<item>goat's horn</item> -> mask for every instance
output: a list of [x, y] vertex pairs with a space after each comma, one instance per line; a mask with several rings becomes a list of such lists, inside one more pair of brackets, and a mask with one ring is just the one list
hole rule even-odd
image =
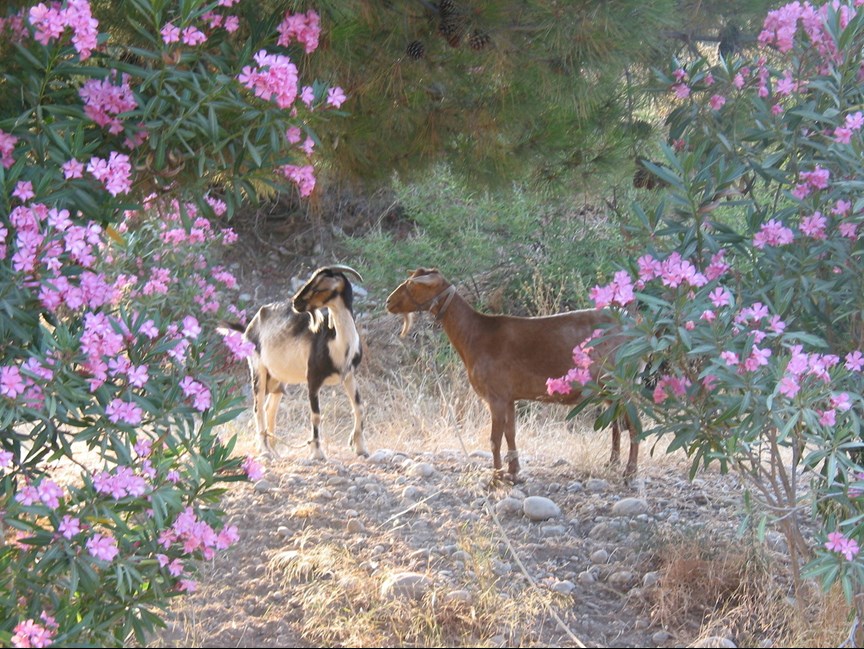
[[355, 276], [359, 282], [363, 282], [363, 279], [359, 272], [352, 268], [346, 265], [333, 265], [325, 268], [332, 271], [341, 272], [351, 274]]
[[412, 327], [414, 320], [414, 312], [406, 312], [402, 314], [403, 316], [403, 324], [402, 329], [400, 333], [400, 338], [406, 337]]

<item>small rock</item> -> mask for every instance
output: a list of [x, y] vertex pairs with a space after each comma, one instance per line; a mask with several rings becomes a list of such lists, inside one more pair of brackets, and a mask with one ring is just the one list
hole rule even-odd
[[427, 478], [431, 476], [435, 473], [435, 469], [431, 464], [424, 462], [413, 463], [408, 470], [408, 474], [413, 477], [422, 478]]
[[668, 642], [672, 638], [672, 634], [664, 630], [655, 632], [652, 636], [652, 640], [655, 644], [659, 645]]
[[393, 455], [393, 451], [386, 449], [377, 449], [368, 457], [368, 462], [374, 464], [384, 464], [388, 462]]
[[635, 581], [636, 577], [632, 571], [628, 570], [622, 570], [612, 573], [607, 580], [609, 584], [618, 588], [624, 589]]
[[497, 514], [504, 516], [513, 515], [518, 513], [522, 513], [523, 509], [522, 501], [511, 497], [506, 497], [496, 503], [495, 508]]
[[398, 598], [421, 599], [429, 590], [432, 583], [430, 579], [425, 575], [413, 572], [404, 572], [391, 575], [381, 586], [381, 596], [388, 599]]
[[275, 490], [274, 489], [274, 485], [266, 479], [262, 479], [255, 483], [254, 487], [255, 491], [263, 493]]
[[592, 478], [587, 480], [585, 484], [585, 489], [590, 492], [598, 492], [607, 490], [609, 487], [609, 483], [607, 480], [596, 478]]
[[580, 573], [577, 578], [581, 584], [586, 585], [594, 584], [597, 580], [593, 572], [587, 570]]
[[595, 540], [613, 539], [618, 536], [618, 532], [616, 528], [608, 523], [604, 522], [599, 522], [588, 532], [588, 537]]
[[415, 502], [423, 498], [423, 493], [418, 487], [411, 485], [407, 485], [402, 491], [402, 498], [406, 500]]
[[512, 572], [512, 565], [508, 562], [503, 561], [496, 559], [492, 561], [492, 569], [493, 573], [500, 577], [508, 575]]
[[467, 604], [471, 604], [473, 599], [470, 591], [463, 589], [451, 591], [445, 594], [444, 599], [447, 602], [458, 602]]
[[634, 629], [638, 631], [643, 631], [649, 629], [651, 624], [649, 620], [642, 618], [638, 618], [634, 624]]
[[560, 508], [550, 499], [540, 496], [529, 496], [522, 502], [523, 511], [528, 518], [533, 521], [540, 521], [560, 516], [561, 512]]
[[574, 583], [568, 580], [557, 581], [552, 587], [551, 590], [560, 593], [565, 594], [569, 594], [577, 587]]
[[346, 528], [349, 533], [363, 533], [367, 531], [362, 521], [358, 518], [350, 518], [347, 523]]
[[641, 498], [623, 498], [613, 505], [611, 512], [613, 516], [633, 517], [644, 514], [648, 511], [648, 505], [647, 501]]
[[642, 585], [645, 588], [649, 588], [654, 586], [658, 584], [660, 580], [660, 575], [659, 571], [652, 571], [647, 573], [643, 576]]
[[599, 565], [606, 564], [609, 558], [609, 554], [607, 550], [603, 549], [599, 549], [594, 552], [590, 555], [590, 559], [591, 563], [595, 565]]
[[287, 537], [291, 535], [292, 533], [291, 529], [284, 525], [282, 526], [277, 527], [277, 532], [280, 536]]
[[471, 559], [471, 555], [467, 552], [463, 550], [458, 550], [452, 553], [452, 557], [454, 560], [463, 562], [464, 563], [468, 563]]
[[514, 499], [523, 500], [526, 498], [526, 494], [521, 490], [519, 488], [513, 487], [510, 491], [508, 495], [509, 497]]
[[566, 490], [571, 493], [577, 493], [582, 491], [583, 487], [582, 483], [578, 481], [574, 481], [567, 485]]
[[545, 525], [541, 529], [542, 535], [546, 537], [563, 536], [566, 532], [566, 527], [559, 525]]
[[737, 649], [737, 645], [730, 639], [720, 636], [711, 636], [697, 641], [690, 645], [689, 647], [708, 648]]

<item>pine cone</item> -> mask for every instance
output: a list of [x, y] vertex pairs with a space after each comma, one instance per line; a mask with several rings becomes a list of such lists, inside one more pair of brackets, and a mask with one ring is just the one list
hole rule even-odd
[[456, 4], [453, 0], [440, 0], [439, 5], [439, 13], [442, 19], [445, 19], [449, 17], [454, 15], [457, 11]]
[[439, 26], [439, 33], [447, 40], [451, 47], [458, 47], [462, 41], [463, 31], [458, 19], [451, 19], [442, 20]]
[[425, 56], [425, 46], [420, 40], [416, 40], [409, 43], [406, 49], [406, 53], [411, 59], [418, 60]]
[[476, 29], [472, 33], [469, 40], [469, 44], [472, 49], [476, 51], [484, 49], [491, 41], [490, 36], [486, 33]]

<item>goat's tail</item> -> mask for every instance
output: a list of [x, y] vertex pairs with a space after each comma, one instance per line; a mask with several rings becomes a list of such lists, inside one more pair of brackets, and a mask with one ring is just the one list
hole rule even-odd
[[223, 320], [218, 323], [216, 329], [218, 332], [224, 335], [232, 331], [236, 331], [242, 334], [246, 332], [246, 327], [239, 323], [226, 321]]

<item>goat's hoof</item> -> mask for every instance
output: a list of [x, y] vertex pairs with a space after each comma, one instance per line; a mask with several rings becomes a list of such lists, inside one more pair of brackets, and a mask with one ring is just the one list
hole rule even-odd
[[503, 477], [506, 481], [512, 484], [522, 484], [527, 480], [523, 477], [515, 473], [508, 473]]

